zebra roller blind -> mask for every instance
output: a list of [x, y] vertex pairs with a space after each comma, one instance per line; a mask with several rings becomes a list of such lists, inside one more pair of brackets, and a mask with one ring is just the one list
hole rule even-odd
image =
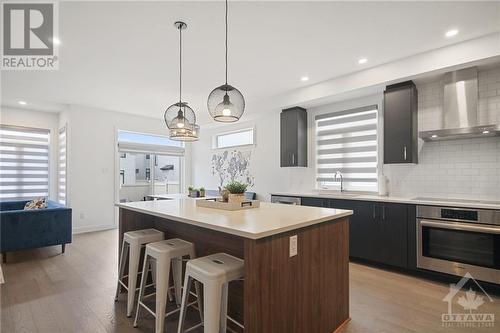
[[30, 199], [43, 196], [47, 197], [49, 194], [49, 155], [50, 133], [49, 129], [41, 129], [0, 125], [0, 200], [17, 200]]
[[66, 139], [67, 134], [66, 127], [64, 127], [60, 129], [59, 128], [58, 145], [58, 199], [59, 203], [66, 205], [67, 181], [66, 173], [67, 167], [66, 168], [67, 158], [66, 147], [67, 137]]
[[317, 181], [320, 187], [327, 188], [340, 188], [340, 181], [333, 178], [337, 170], [343, 174], [345, 190], [378, 191], [377, 176], [377, 117], [378, 109], [376, 104], [370, 106], [324, 114], [316, 115], [317, 157]]

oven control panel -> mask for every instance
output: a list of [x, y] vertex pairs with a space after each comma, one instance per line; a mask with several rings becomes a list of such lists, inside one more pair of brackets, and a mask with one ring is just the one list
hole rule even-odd
[[478, 211], [470, 210], [466, 210], [450, 209], [442, 208], [441, 211], [441, 218], [444, 219], [460, 220], [465, 221], [478, 221]]

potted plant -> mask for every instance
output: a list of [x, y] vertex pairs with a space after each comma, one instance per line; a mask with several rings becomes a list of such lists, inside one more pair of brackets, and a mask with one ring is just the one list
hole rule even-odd
[[188, 193], [189, 197], [195, 198], [199, 197], [199, 191], [195, 188], [191, 186], [189, 186], [188, 189], [189, 195]]
[[203, 187], [202, 186], [199, 190], [200, 197], [205, 197], [205, 188]]
[[225, 188], [228, 192], [229, 190], [228, 201], [230, 203], [240, 203], [245, 201], [245, 196], [244, 194], [248, 186], [247, 184], [242, 183], [235, 181], [228, 183]]

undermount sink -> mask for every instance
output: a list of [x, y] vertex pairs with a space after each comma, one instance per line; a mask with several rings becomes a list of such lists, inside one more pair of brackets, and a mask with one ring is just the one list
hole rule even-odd
[[348, 192], [334, 191], [324, 190], [320, 190], [322, 191], [318, 191], [318, 195], [323, 196], [330, 196], [332, 195], [346, 197], [356, 197], [361, 195], [358, 193]]

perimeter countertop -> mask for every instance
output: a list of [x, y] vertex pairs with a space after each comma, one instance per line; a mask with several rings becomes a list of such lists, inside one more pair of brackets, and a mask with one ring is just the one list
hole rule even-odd
[[410, 198], [391, 196], [383, 196], [367, 194], [343, 193], [326, 192], [324, 193], [314, 192], [272, 192], [271, 195], [278, 196], [307, 197], [333, 199], [368, 201], [411, 204], [420, 205], [443, 206], [467, 208], [490, 209], [500, 209], [500, 202], [494, 201], [474, 201], [450, 199], [418, 198]]
[[352, 215], [354, 211], [348, 210], [300, 206], [292, 206], [260, 202], [261, 207], [237, 211], [229, 211], [196, 206], [196, 200], [191, 198], [180, 198], [182, 199], [147, 201], [120, 203], [116, 204], [117, 207], [197, 226], [243, 237], [253, 239], [258, 239], [341, 218]]

